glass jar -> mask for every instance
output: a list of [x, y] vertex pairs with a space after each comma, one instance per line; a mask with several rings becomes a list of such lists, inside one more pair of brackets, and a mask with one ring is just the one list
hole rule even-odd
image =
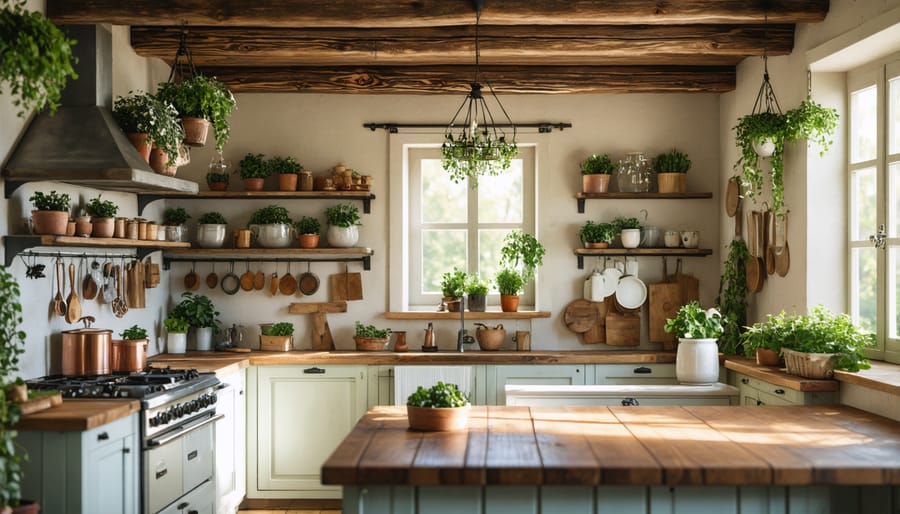
[[617, 175], [617, 184], [620, 192], [648, 192], [650, 189], [651, 177], [651, 169], [650, 164], [644, 156], [643, 152], [629, 152], [624, 160], [620, 160]]
[[299, 189], [302, 191], [312, 191], [314, 188], [314, 180], [311, 171], [305, 170], [300, 172], [300, 185]]

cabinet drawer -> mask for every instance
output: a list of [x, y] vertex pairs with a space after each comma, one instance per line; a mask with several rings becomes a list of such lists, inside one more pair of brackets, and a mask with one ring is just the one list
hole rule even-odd
[[663, 364], [603, 364], [595, 366], [596, 384], [673, 384], [677, 383], [675, 376], [675, 365], [670, 363]]
[[[742, 375], [737, 376], [741, 386], [745, 385], [759, 391], [760, 395], [765, 395], [769, 399], [781, 399], [786, 403], [778, 403], [779, 404], [804, 404], [803, 393], [799, 391], [782, 386], [769, 383], [755, 378]], [[770, 401], [765, 403], [770, 405], [776, 403]]]
[[136, 415], [132, 415], [98, 427], [87, 431], [82, 434], [82, 439], [85, 453], [89, 453], [99, 447], [107, 444], [112, 441], [120, 440], [127, 437], [136, 432]]
[[207, 480], [213, 478], [213, 424], [209, 424], [201, 428], [193, 431], [185, 435], [182, 441], [183, 447], [183, 485], [184, 491], [188, 491]]

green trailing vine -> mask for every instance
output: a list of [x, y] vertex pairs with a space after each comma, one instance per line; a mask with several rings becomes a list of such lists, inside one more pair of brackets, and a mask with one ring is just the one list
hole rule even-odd
[[743, 346], [740, 334], [747, 323], [747, 303], [746, 266], [750, 259], [750, 255], [744, 240], [735, 239], [729, 244], [729, 251], [724, 264], [724, 270], [720, 280], [719, 296], [715, 299], [723, 318], [724, 333], [719, 339], [719, 346], [724, 354], [743, 355]]
[[455, 136], [449, 132], [445, 134], [445, 140], [442, 146], [442, 166], [450, 175], [451, 180], [455, 183], [459, 183], [468, 179], [470, 187], [477, 188], [479, 176], [486, 175], [495, 176], [509, 168], [513, 157], [517, 154], [518, 149], [515, 142], [507, 142], [503, 137], [496, 139], [488, 138], [476, 131], [471, 137], [464, 134]]

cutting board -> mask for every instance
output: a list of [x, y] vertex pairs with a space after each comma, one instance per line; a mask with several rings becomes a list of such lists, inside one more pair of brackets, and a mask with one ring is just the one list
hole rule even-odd
[[582, 333], [586, 332], [596, 325], [597, 319], [597, 309], [589, 300], [579, 299], [569, 303], [564, 312], [564, 324], [572, 331], [578, 333]]
[[333, 301], [348, 301], [363, 300], [361, 273], [350, 273], [346, 272], [344, 273], [334, 274], [329, 277], [332, 291], [332, 295]]
[[682, 294], [682, 305], [689, 303], [692, 301], [699, 301], [699, 280], [692, 275], [686, 274], [682, 272], [682, 262], [680, 257], [677, 262], [675, 275], [668, 276], [668, 281], [677, 283], [680, 285]]
[[597, 315], [596, 321], [591, 328], [581, 334], [582, 340], [584, 344], [598, 344], [606, 342], [606, 322], [607, 306], [605, 300], [600, 302], [590, 302], [592, 306], [596, 311]]
[[675, 318], [682, 303], [683, 294], [681, 284], [677, 282], [664, 282], [660, 283], [649, 284], [649, 333], [648, 338], [650, 342], [663, 343], [665, 349], [675, 349], [675, 335], [664, 331], [667, 319]]
[[612, 346], [638, 346], [640, 343], [640, 316], [636, 313], [621, 313], [610, 310], [606, 316], [606, 344]]

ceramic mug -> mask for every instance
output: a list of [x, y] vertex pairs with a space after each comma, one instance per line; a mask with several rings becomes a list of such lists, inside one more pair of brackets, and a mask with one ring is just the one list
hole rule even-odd
[[251, 240], [251, 231], [248, 229], [240, 229], [236, 231], [234, 236], [235, 242], [234, 246], [237, 248], [249, 248]]
[[664, 235], [664, 241], [665, 247], [670, 248], [675, 248], [680, 246], [681, 242], [681, 235], [679, 231], [673, 230], [667, 230]]
[[693, 230], [685, 230], [681, 232], [681, 241], [682, 245], [686, 248], [699, 248], [699, 231]]

